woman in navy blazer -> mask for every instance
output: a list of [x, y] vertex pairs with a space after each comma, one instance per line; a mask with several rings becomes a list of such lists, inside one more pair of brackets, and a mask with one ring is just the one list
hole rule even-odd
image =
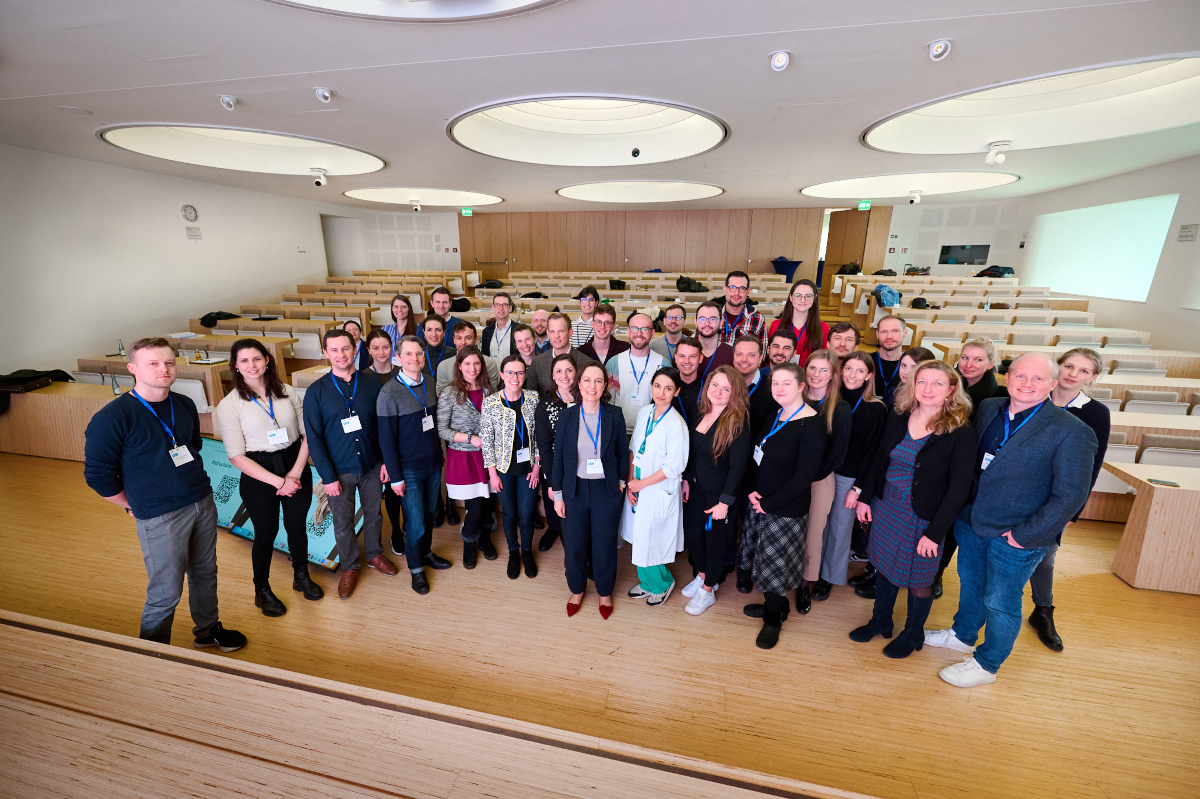
[[579, 611], [586, 588], [588, 559], [590, 554], [601, 616], [607, 620], [613, 609], [611, 595], [615, 585], [617, 540], [629, 460], [625, 422], [621, 408], [610, 403], [607, 372], [601, 364], [592, 360], [581, 369], [576, 379], [576, 395], [582, 400], [578, 406], [570, 406], [561, 412], [556, 432], [551, 482], [557, 514], [563, 519], [564, 562], [569, 589], [573, 593], [567, 604], [568, 617]]

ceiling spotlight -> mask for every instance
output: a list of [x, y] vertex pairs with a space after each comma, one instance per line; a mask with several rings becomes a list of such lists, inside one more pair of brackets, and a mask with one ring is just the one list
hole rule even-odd
[[222, 95], [220, 98], [220, 102], [223, 108], [229, 111], [233, 111], [238, 103], [240, 102], [239, 98], [229, 95]]
[[1011, 145], [1011, 141], [997, 141], [989, 144], [988, 152], [985, 158], [985, 164], [990, 167], [996, 166], [1005, 162], [1006, 158], [1005, 154]]
[[927, 45], [930, 59], [935, 62], [943, 60], [949, 53], [951, 49], [951, 41], [946, 39], [931, 42]]
[[781, 72], [788, 67], [790, 60], [790, 54], [786, 51], [776, 51], [770, 55], [770, 65], [773, 71]]
[[315, 88], [315, 93], [318, 100], [323, 103], [330, 103], [335, 93], [332, 89], [321, 87]]
[[325, 169], [321, 168], [310, 168], [310, 173], [313, 177], [315, 187], [324, 187], [328, 182]]
[[909, 199], [908, 201], [910, 205], [917, 204], [921, 203], [921, 191], [915, 190], [909, 192]]

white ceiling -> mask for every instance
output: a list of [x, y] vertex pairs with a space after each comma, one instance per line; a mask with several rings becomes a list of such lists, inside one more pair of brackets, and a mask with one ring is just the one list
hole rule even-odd
[[[415, 186], [484, 192], [505, 198], [496, 211], [596, 209], [596, 205], [555, 194], [563, 186], [605, 180], [674, 180], [718, 184], [725, 194], [672, 207], [721, 208], [826, 205], [799, 192], [810, 184], [870, 175], [981, 169], [983, 156], [882, 153], [865, 147], [858, 138], [872, 124], [907, 108], [996, 84], [1090, 66], [1200, 51], [1200, 3], [1193, 0], [996, 0], [986, 4], [947, 0], [742, 0], [571, 0], [503, 19], [441, 24], [356, 20], [259, 0], [4, 0], [0, 30], [0, 142], [157, 172], [326, 202], [378, 208], [342, 194], [360, 187]], [[625, 97], [683, 105], [711, 115], [729, 125], [729, 139], [709, 153], [666, 163], [610, 167], [561, 167], [510, 162], [469, 151], [450, 140], [446, 125], [467, 112], [502, 102], [549, 95]], [[222, 126], [287, 133], [348, 146], [381, 157], [387, 166], [374, 174], [332, 178], [324, 189], [302, 176], [249, 174], [162, 161], [120, 150], [96, 137], [101, 128], [138, 123]], [[1200, 124], [1130, 137], [1010, 153], [1002, 170], [1022, 176], [1016, 184], [953, 196], [955, 201], [1001, 198], [1039, 192], [1200, 154]], [[952, 53], [941, 63], [930, 62], [924, 45], [942, 37], [954, 41]], [[767, 59], [777, 49], [792, 53], [788, 70], [773, 73]], [[312, 90], [320, 85], [336, 90], [331, 104], [319, 103]], [[221, 109], [219, 95], [241, 98], [235, 111]], [[60, 105], [91, 110], [90, 115], [59, 110]]]

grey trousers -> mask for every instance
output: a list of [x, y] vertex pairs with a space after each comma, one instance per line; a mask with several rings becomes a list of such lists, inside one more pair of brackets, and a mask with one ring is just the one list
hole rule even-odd
[[211, 493], [204, 500], [147, 520], [134, 519], [148, 577], [147, 594], [140, 625], [139, 638], [169, 644], [175, 610], [182, 596], [184, 576], [188, 581], [190, 610], [194, 624], [193, 633], [196, 638], [203, 638], [218, 621], [216, 546], [217, 512]]
[[846, 585], [855, 511], [845, 509], [845, 496], [855, 482], [855, 478], [835, 474], [834, 501], [824, 529], [824, 540], [822, 553], [821, 578], [834, 585]]
[[1053, 607], [1053, 584], [1055, 556], [1059, 548], [1059, 544], [1050, 544], [1045, 555], [1031, 577], [1030, 582], [1031, 593], [1035, 606]]
[[355, 530], [355, 491], [357, 490], [363, 514], [363, 541], [368, 561], [384, 553], [381, 537], [383, 519], [381, 511], [382, 487], [377, 469], [371, 469], [364, 475], [344, 474], [337, 476], [343, 491], [337, 496], [328, 496], [329, 504], [333, 519], [335, 539], [339, 554], [339, 563], [343, 570], [360, 569], [360, 553]]

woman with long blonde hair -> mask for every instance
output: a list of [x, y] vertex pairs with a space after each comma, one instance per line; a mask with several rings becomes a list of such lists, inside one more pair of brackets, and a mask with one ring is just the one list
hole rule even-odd
[[689, 458], [682, 486], [685, 540], [695, 577], [681, 592], [689, 601], [685, 609], [690, 615], [699, 615], [715, 603], [715, 591], [723, 569], [728, 539], [733, 521], [730, 512], [738, 497], [738, 489], [752, 449], [748, 404], [748, 391], [743, 377], [731, 365], [716, 367], [704, 381], [698, 405], [698, 417], [690, 431]]
[[873, 523], [868, 552], [876, 570], [874, 614], [869, 622], [849, 633], [853, 641], [866, 642], [878, 634], [890, 639], [893, 631], [892, 615], [899, 588], [908, 588], [908, 612], [904, 632], [882, 650], [887, 657], [904, 658], [924, 646], [924, 624], [933, 603], [932, 584], [938, 569], [941, 546], [963, 505], [968, 501], [975, 472], [977, 433], [968, 423], [972, 407], [963, 385], [963, 378], [951, 367], [939, 361], [926, 361], [918, 365], [896, 393], [896, 401], [868, 475], [849, 493], [847, 505], [853, 500], [859, 521]]

